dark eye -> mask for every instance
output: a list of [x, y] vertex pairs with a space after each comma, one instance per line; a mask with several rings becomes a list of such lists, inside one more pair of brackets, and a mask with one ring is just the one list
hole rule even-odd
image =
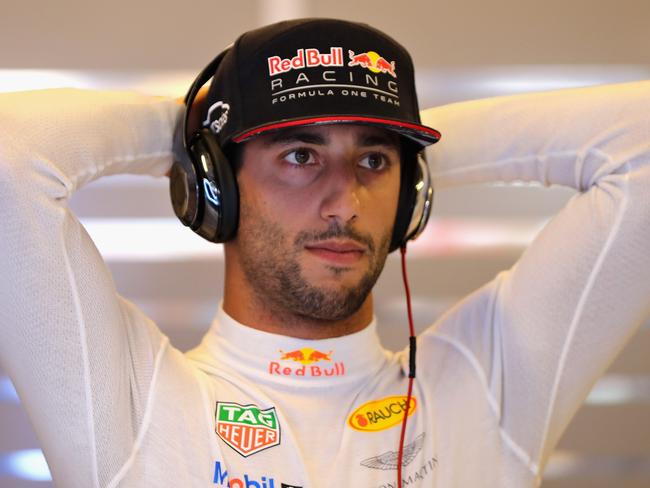
[[386, 158], [383, 154], [379, 153], [372, 153], [365, 156], [360, 162], [360, 166], [373, 170], [380, 170], [384, 168], [387, 164]]
[[291, 164], [298, 165], [300, 166], [314, 163], [312, 155], [310, 151], [306, 149], [297, 149], [288, 153], [284, 158], [288, 162]]

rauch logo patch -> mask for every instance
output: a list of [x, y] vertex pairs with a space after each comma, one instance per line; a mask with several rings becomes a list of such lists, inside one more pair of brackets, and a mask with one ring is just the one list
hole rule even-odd
[[[385, 430], [401, 423], [405, 413], [407, 396], [392, 396], [382, 399], [368, 402], [362, 405], [353, 412], [348, 419], [348, 425], [356, 430], [368, 432]], [[411, 397], [411, 401], [408, 410], [409, 417], [415, 412], [417, 404], [415, 397]]]
[[280, 427], [275, 408], [261, 409], [255, 405], [241, 405], [236, 403], [222, 402], [217, 402], [215, 415], [216, 425], [215, 429], [218, 436], [228, 445], [245, 458], [263, 450], [280, 444]]

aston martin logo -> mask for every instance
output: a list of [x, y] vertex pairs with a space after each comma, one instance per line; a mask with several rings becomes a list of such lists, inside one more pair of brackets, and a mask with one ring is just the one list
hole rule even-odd
[[[389, 451], [379, 455], [364, 460], [359, 463], [363, 466], [374, 469], [389, 470], [397, 469], [398, 461], [398, 451]], [[402, 466], [405, 467], [413, 461], [422, 448], [424, 443], [425, 432], [423, 432], [411, 443], [405, 446], [402, 461]]]

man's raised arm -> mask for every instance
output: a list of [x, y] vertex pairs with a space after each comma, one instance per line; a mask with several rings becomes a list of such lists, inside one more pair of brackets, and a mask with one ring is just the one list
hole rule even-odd
[[578, 192], [546, 226], [515, 265], [448, 312], [423, 339], [437, 341], [436, 337], [463, 354], [483, 383], [507, 445], [538, 477], [553, 447], [592, 386], [650, 312], [650, 108], [650, 82], [632, 83], [490, 99], [449, 105], [423, 112], [423, 122], [441, 129], [443, 141], [429, 150], [429, 158], [437, 187], [483, 182], [535, 181], [545, 185], [557, 184], [573, 187]]
[[117, 295], [111, 275], [87, 233], [66, 205], [73, 192], [88, 182], [107, 174], [128, 173], [163, 175], [171, 164], [171, 143], [174, 120], [179, 106], [173, 101], [122, 93], [104, 93], [76, 90], [53, 90], [0, 95], [0, 267], [2, 274], [0, 285], [0, 362], [14, 382], [42, 444], [55, 481], [59, 486], [104, 486], [129, 455], [143, 415], [154, 372], [154, 361], [167, 343], [157, 329], [134, 306]]

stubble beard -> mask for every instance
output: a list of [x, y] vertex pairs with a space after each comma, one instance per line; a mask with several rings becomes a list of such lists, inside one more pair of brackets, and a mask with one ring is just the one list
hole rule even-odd
[[[382, 237], [379, 243], [375, 243], [371, 237], [351, 229], [334, 225], [324, 231], [302, 231], [291, 241], [280, 225], [264, 218], [254, 211], [249, 211], [243, 203], [240, 212], [248, 224], [247, 229], [240, 229], [237, 236], [240, 260], [245, 276], [258, 301], [279, 319], [289, 322], [297, 320], [307, 320], [312, 322], [329, 323], [347, 319], [360, 309], [376, 282], [384, 266], [390, 243], [390, 233]], [[304, 250], [304, 244], [332, 238], [352, 239], [364, 244], [369, 265], [365, 273], [356, 284], [337, 287], [320, 287], [305, 279], [299, 259]], [[329, 270], [335, 277], [347, 272], [344, 268], [331, 266]]]

